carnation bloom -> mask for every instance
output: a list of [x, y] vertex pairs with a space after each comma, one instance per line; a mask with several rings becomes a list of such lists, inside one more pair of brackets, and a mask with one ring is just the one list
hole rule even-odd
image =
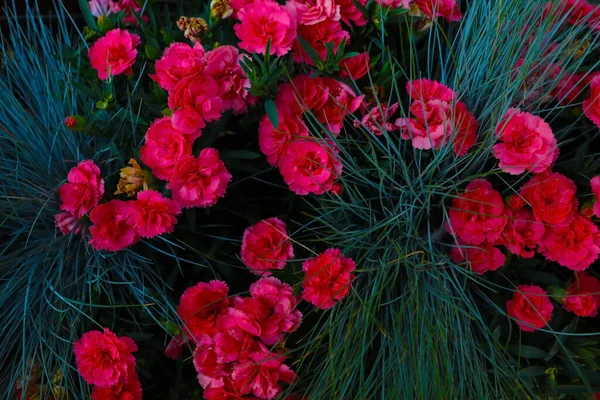
[[204, 67], [204, 59], [205, 51], [201, 43], [196, 42], [193, 47], [186, 43], [181, 43], [177, 42], [170, 45], [164, 52], [160, 60], [155, 63], [156, 74], [151, 74], [150, 77], [162, 88], [168, 91], [174, 90], [179, 82], [184, 78], [193, 75], [201, 73]]
[[251, 53], [265, 54], [267, 46], [270, 40], [270, 55], [284, 56], [292, 47], [296, 34], [296, 18], [291, 7], [284, 7], [271, 0], [261, 0], [247, 5], [237, 12], [237, 16], [240, 22], [234, 26], [235, 33], [240, 40], [239, 47]]
[[477, 120], [466, 110], [466, 105], [456, 99], [456, 94], [449, 88], [437, 82], [426, 79], [420, 79], [407, 82], [407, 90], [412, 100], [410, 111], [414, 116], [413, 118], [399, 118], [395, 123], [401, 130], [401, 137], [406, 140], [411, 140], [414, 148], [421, 149], [440, 148], [449, 142], [454, 143], [455, 154], [463, 156], [474, 143], [477, 127]]
[[202, 334], [214, 335], [217, 331], [216, 326], [217, 317], [229, 307], [228, 293], [229, 289], [226, 283], [222, 281], [214, 280], [207, 283], [201, 282], [196, 285], [185, 290], [181, 297], [179, 305], [177, 309], [178, 314], [193, 337], [198, 337]]
[[578, 206], [578, 201], [575, 196], [576, 192], [576, 186], [570, 179], [558, 173], [546, 173], [536, 175], [523, 186], [520, 191], [524, 199], [532, 208], [535, 216], [537, 220], [552, 225], [561, 225], [570, 223], [573, 219]]
[[291, 384], [296, 375], [287, 365], [283, 364], [285, 357], [269, 351], [263, 346], [262, 351], [253, 353], [250, 355], [249, 359], [239, 363], [233, 368], [232, 377], [233, 384], [237, 392], [243, 394], [252, 394], [261, 399], [274, 399], [283, 391], [280, 382]]
[[75, 233], [79, 233], [82, 228], [77, 228], [78, 223], [79, 225], [79, 220], [76, 216], [69, 212], [61, 212], [63, 213], [56, 214], [54, 218], [56, 226], [65, 236], [75, 230]]
[[[559, 4], [560, 9], [554, 10], [566, 14], [566, 21], [573, 25], [580, 25], [587, 26], [595, 30], [600, 30], [600, 7], [591, 5], [585, 0], [565, 0]], [[548, 7], [552, 7], [550, 3]]]
[[583, 273], [577, 273], [574, 280], [567, 290], [567, 292], [563, 300], [563, 306], [565, 310], [572, 312], [581, 317], [594, 317], [598, 314], [598, 310], [600, 306], [600, 281], [596, 278]]
[[538, 286], [522, 285], [518, 285], [512, 299], [507, 302], [507, 309], [508, 315], [512, 317], [520, 328], [526, 332], [532, 332], [547, 325], [551, 317], [554, 307], [551, 303], [545, 291]]
[[146, 190], [139, 193], [136, 200], [132, 205], [133, 207], [129, 217], [129, 222], [140, 236], [146, 238], [151, 238], [166, 233], [172, 233], [177, 222], [176, 216], [181, 213], [181, 209], [177, 202], [162, 196], [159, 192], [152, 190]]
[[206, 67], [204, 73], [215, 80], [219, 88], [220, 97], [223, 102], [223, 111], [233, 110], [234, 114], [239, 114], [247, 111], [248, 104], [252, 99], [248, 92], [250, 85], [249, 81], [240, 64], [245, 56], [239, 54], [238, 48], [226, 45], [220, 46], [206, 53], [205, 58]]
[[382, 129], [388, 132], [396, 130], [396, 126], [389, 121], [393, 114], [399, 109], [399, 103], [395, 103], [389, 106], [384, 104], [372, 106], [368, 113], [363, 116], [361, 120], [354, 120], [354, 127], [364, 126], [368, 131], [380, 137], [383, 133]]
[[[337, 51], [338, 47], [345, 38], [347, 45], [350, 41], [350, 35], [347, 31], [343, 30], [341, 23], [338, 21], [327, 19], [323, 21], [312, 25], [300, 25], [298, 28], [298, 36], [306, 41], [317, 53], [322, 61], [326, 59], [327, 51], [325, 43], [333, 42], [334, 50]], [[297, 39], [294, 45], [294, 61], [299, 63], [303, 62], [309, 65], [315, 65], [314, 61], [308, 55]]]
[[250, 293], [254, 301], [255, 309], [254, 315], [258, 322], [261, 328], [261, 333], [260, 338], [266, 345], [275, 345], [282, 337], [284, 333], [290, 333], [295, 331], [299, 327], [302, 317], [300, 311], [296, 309], [297, 305], [297, 301], [291, 286], [282, 282], [275, 278], [271, 277], [267, 278], [262, 278], [250, 286]]
[[334, 0], [290, 0], [288, 4], [293, 9], [296, 16], [297, 24], [302, 25], [313, 25], [327, 20], [340, 21], [340, 8]]
[[478, 179], [470, 182], [464, 192], [453, 199], [452, 207], [449, 212], [449, 222], [447, 228], [449, 232], [467, 244], [479, 245], [485, 242], [492, 244], [496, 242], [502, 233], [507, 222], [504, 210], [504, 205], [500, 194], [492, 188], [491, 184], [486, 180], [482, 179]]
[[302, 298], [319, 308], [324, 309], [330, 308], [338, 301], [344, 298], [348, 293], [354, 277], [352, 273], [355, 269], [355, 264], [353, 260], [344, 256], [339, 249], [330, 248], [316, 257], [305, 261], [302, 266], [305, 276], [302, 285], [303, 289]]
[[131, 354], [137, 350], [137, 347], [133, 340], [128, 337], [118, 337], [106, 327], [103, 332], [95, 331], [87, 331], [74, 345], [74, 351], [76, 358], [77, 369], [87, 383], [101, 387], [109, 387], [115, 385], [121, 380], [126, 381], [130, 376], [135, 374], [135, 357]]
[[449, 22], [455, 22], [460, 20], [462, 16], [457, 0], [413, 0], [415, 5], [419, 8], [421, 12], [434, 21], [439, 17], [445, 18]]
[[126, 379], [120, 379], [114, 386], [106, 387], [94, 386], [91, 396], [91, 400], [142, 400], [142, 388], [137, 374], [135, 371], [131, 371]]
[[136, 47], [141, 43], [138, 35], [132, 34], [125, 30], [115, 29], [106, 33], [106, 35], [95, 42], [90, 48], [88, 53], [91, 63], [92, 68], [98, 72], [99, 79], [106, 80], [111, 76], [115, 76], [124, 73], [128, 75], [132, 73], [132, 67], [135, 61], [137, 54]]
[[[353, 0], [336, 0], [336, 4], [340, 6], [340, 16], [342, 21], [347, 25], [363, 26], [367, 24], [367, 19], [363, 13], [356, 7]], [[365, 6], [368, 0], [356, 0], [360, 5]]]
[[488, 271], [495, 271], [504, 265], [505, 261], [505, 256], [498, 248], [486, 243], [485, 243], [477, 247], [469, 247], [462, 245], [452, 248], [450, 255], [452, 259], [455, 263], [461, 263], [466, 261], [470, 269], [477, 274], [482, 274]]
[[287, 149], [290, 143], [296, 139], [309, 136], [308, 130], [302, 119], [302, 115], [289, 112], [283, 112], [278, 107], [278, 127], [274, 128], [269, 118], [265, 113], [259, 123], [258, 137], [259, 144], [261, 151], [265, 154], [270, 165], [275, 166], [279, 164], [281, 157], [287, 153]]
[[102, 17], [111, 15], [116, 13], [120, 11], [118, 4], [113, 0], [92, 0], [88, 2], [91, 13], [96, 17]]
[[217, 333], [213, 338], [215, 342], [215, 349], [218, 361], [222, 363], [228, 363], [241, 360], [258, 351], [263, 345], [257, 340], [261, 333], [261, 327], [255, 319], [245, 311], [248, 307], [238, 307], [240, 302], [251, 299], [234, 298], [235, 308], [231, 307], [224, 311], [217, 319]]
[[61, 204], [60, 209], [69, 212], [77, 217], [81, 217], [91, 210], [97, 204], [104, 194], [104, 182], [100, 175], [100, 170], [96, 164], [90, 160], [86, 160], [78, 163], [78, 165], [70, 170], [67, 177], [68, 183], [62, 185], [59, 189]]
[[514, 175], [529, 171], [533, 173], [539, 173], [549, 169], [558, 157], [559, 150], [553, 133], [550, 127], [543, 119], [529, 113], [523, 112], [518, 109], [510, 108], [506, 114], [503, 120], [499, 122], [496, 128], [496, 133], [501, 143], [494, 145], [492, 149], [493, 154], [499, 161], [499, 166], [503, 171]]
[[545, 231], [545, 227], [543, 223], [536, 221], [532, 211], [530, 209], [522, 208], [513, 211], [509, 208], [505, 208], [507, 220], [507, 224], [498, 242], [506, 247], [513, 254], [526, 258], [533, 258], [537, 245], [543, 236]]
[[358, 80], [364, 76], [369, 72], [370, 66], [370, 57], [367, 51], [352, 57], [342, 59], [339, 64], [340, 72], [339, 72], [341, 77], [349, 77], [354, 80]]
[[198, 375], [199, 384], [204, 388], [202, 389], [224, 387], [224, 382], [223, 378], [229, 376], [231, 372], [228, 364], [219, 362], [217, 356], [213, 339], [204, 333], [197, 338], [197, 346], [193, 355], [193, 363]]
[[334, 79], [330, 78], [322, 78], [322, 86], [327, 94], [326, 100], [321, 109], [312, 109], [312, 110], [318, 121], [332, 133], [339, 134], [341, 131], [345, 117], [357, 110], [364, 99], [364, 95], [357, 96], [349, 86]]
[[291, 190], [297, 194], [302, 195], [306, 195], [310, 193], [318, 194], [322, 194], [330, 190], [342, 171], [342, 165], [335, 151], [324, 142], [320, 142], [314, 139], [305, 139], [307, 140], [299, 139], [290, 143], [286, 154], [280, 158], [280, 171], [284, 180]]
[[547, 259], [575, 271], [581, 271], [585, 270], [597, 259], [600, 252], [600, 245], [598, 227], [593, 223], [579, 214], [576, 214], [573, 220], [568, 224], [561, 226], [557, 226], [547, 229], [545, 234], [541, 240], [538, 251]]
[[590, 83], [590, 92], [589, 96], [583, 103], [583, 111], [586, 116], [595, 124], [600, 128], [600, 75], [592, 79]]
[[193, 134], [206, 126], [206, 122], [210, 122], [219, 119], [221, 115], [223, 104], [220, 91], [216, 81], [211, 77], [207, 75], [192, 75], [181, 80], [173, 91], [169, 93], [168, 102], [170, 109], [174, 111], [171, 120], [174, 128], [186, 134]]
[[598, 218], [600, 218], [600, 176], [595, 176], [597, 177], [592, 178], [590, 182], [593, 195], [595, 200], [593, 208], [594, 215]]
[[217, 200], [224, 196], [228, 184], [232, 177], [219, 157], [217, 150], [210, 148], [205, 148], [200, 153], [198, 157], [187, 155], [183, 156], [176, 164], [174, 170], [167, 187], [172, 190], [173, 198], [176, 201], [184, 208], [195, 207], [208, 207], [216, 204]]
[[269, 218], [258, 222], [245, 230], [243, 237], [241, 249], [241, 258], [245, 265], [254, 273], [259, 275], [268, 276], [271, 274], [270, 270], [275, 269], [283, 269], [287, 261], [293, 258], [293, 249], [286, 230], [286, 226], [284, 222], [277, 218]]
[[180, 131], [174, 128], [169, 117], [164, 117], [154, 121], [150, 126], [146, 134], [144, 144], [140, 149], [140, 155], [144, 164], [151, 168], [153, 174], [160, 179], [169, 180], [174, 169], [179, 159], [185, 155], [192, 155], [192, 143], [199, 134], [185, 135]]
[[139, 236], [130, 223], [129, 218], [133, 210], [132, 201], [111, 200], [109, 202], [98, 205], [90, 212], [90, 219], [93, 224], [90, 228], [91, 237], [90, 244], [95, 250], [105, 250], [115, 252], [123, 249], [139, 240]]

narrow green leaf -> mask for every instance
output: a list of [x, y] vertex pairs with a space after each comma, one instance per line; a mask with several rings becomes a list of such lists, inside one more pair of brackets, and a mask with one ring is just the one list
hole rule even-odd
[[271, 123], [276, 130], [278, 127], [279, 120], [278, 119], [278, 114], [277, 109], [273, 101], [274, 100], [268, 99], [265, 103], [265, 110], [268, 117]]
[[532, 346], [522, 345], [520, 346], [515, 344], [509, 346], [508, 349], [509, 353], [518, 356], [531, 359], [542, 359], [548, 357], [549, 354], [547, 352], [540, 349]]
[[256, 159], [260, 157], [260, 154], [247, 150], [234, 150], [230, 151], [227, 151], [221, 152], [222, 158], [240, 159], [244, 159], [249, 160]]
[[539, 376], [545, 374], [546, 368], [545, 368], [541, 366], [532, 366], [534, 367], [529, 367], [522, 369], [518, 371], [518, 376], [522, 378]]
[[302, 37], [298, 36], [297, 39], [300, 44], [311, 60], [316, 64], [322, 63], [323, 61], [315, 49], [305, 40]]
[[87, 0], [79, 0], [80, 9], [81, 9], [83, 16], [86, 21], [87, 25], [91, 28], [95, 30], [98, 30], [98, 28], [95, 17], [92, 14]]

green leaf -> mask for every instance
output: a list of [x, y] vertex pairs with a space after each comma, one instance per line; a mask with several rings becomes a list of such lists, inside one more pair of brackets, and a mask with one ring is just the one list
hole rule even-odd
[[81, 9], [83, 16], [86, 21], [87, 25], [91, 28], [95, 30], [99, 30], [97, 25], [96, 20], [91, 11], [87, 0], [79, 0], [80, 9]]
[[592, 393], [593, 391], [592, 387], [581, 385], [560, 385], [555, 387], [555, 392], [561, 394], [577, 394]]
[[147, 58], [151, 60], [155, 60], [158, 59], [160, 54], [158, 49], [155, 47], [148, 45], [146, 45], [145, 48], [145, 54]]
[[265, 103], [265, 110], [268, 117], [271, 123], [276, 130], [278, 128], [278, 124], [279, 122], [277, 109], [272, 99], [268, 99]]
[[518, 371], [518, 375], [520, 378], [533, 377], [543, 375], [545, 374], [546, 368], [545, 368], [541, 366], [532, 366], [534, 367], [529, 367], [522, 369]]
[[540, 349], [532, 346], [523, 345], [519, 346], [520, 345], [512, 344], [514, 345], [509, 345], [508, 349], [509, 353], [518, 356], [531, 359], [542, 359], [547, 357], [550, 355], [545, 351]]
[[323, 61], [315, 49], [305, 40], [302, 37], [298, 36], [297, 39], [300, 44], [311, 60], [316, 64], [322, 63]]

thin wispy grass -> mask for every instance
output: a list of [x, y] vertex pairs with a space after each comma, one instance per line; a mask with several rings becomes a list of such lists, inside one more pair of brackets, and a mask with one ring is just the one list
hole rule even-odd
[[[41, 398], [61, 398], [60, 393], [68, 393], [71, 398], [84, 398], [90, 388], [80, 380], [73, 366], [73, 343], [87, 329], [111, 326], [117, 319], [138, 326], [143, 331], [140, 315], [147, 315], [154, 324], [177, 318], [166, 296], [168, 289], [156, 267], [153, 252], [140, 243], [134, 250], [110, 254], [93, 251], [86, 243], [89, 238], [76, 235], [62, 235], [54, 226], [54, 216], [59, 210], [58, 188], [65, 180], [70, 168], [82, 159], [94, 159], [105, 173], [115, 172], [123, 165], [119, 162], [125, 155], [120, 155], [114, 142], [128, 133], [129, 125], [122, 122], [123, 129], [112, 138], [97, 139], [69, 131], [64, 125], [65, 117], [93, 107], [93, 102], [72, 86], [78, 77], [77, 68], [63, 58], [63, 50], [71, 48], [74, 44], [69, 34], [70, 23], [59, 5], [56, 9], [58, 18], [52, 30], [45, 26], [34, 3], [27, 6], [27, 23], [20, 23], [15, 17], [14, 8], [7, 9], [9, 33], [1, 38], [0, 97], [0, 307], [2, 311], [0, 319], [0, 393], [14, 399], [16, 385], [26, 386], [37, 362], [41, 371]], [[105, 313], [107, 308], [120, 312]], [[29, 382], [30, 389], [37, 382]]]
[[[318, 198], [310, 215], [312, 221], [304, 226], [319, 238], [313, 245], [318, 248], [339, 247], [356, 261], [358, 270], [351, 294], [331, 310], [322, 314], [308, 335], [302, 340], [296, 369], [312, 374], [301, 378], [310, 399], [486, 399], [535, 397], [539, 390], [534, 381], [522, 378], [519, 372], [523, 367], [519, 357], [506, 351], [506, 343], [501, 341], [498, 323], [491, 324], [490, 314], [507, 318], [492, 299], [515, 288], [507, 278], [501, 287], [452, 263], [448, 255], [450, 238], [444, 226], [452, 199], [471, 180], [483, 177], [504, 181], [490, 155], [496, 126], [510, 107], [519, 107], [544, 117], [551, 123], [562, 108], [553, 98], [542, 99], [537, 93], [549, 93], [567, 73], [596, 68], [598, 60], [588, 57], [598, 49], [598, 36], [590, 36], [586, 46], [579, 49], [586, 27], [564, 27], [564, 12], [543, 14], [547, 1], [469, 1], [464, 18], [456, 25], [437, 24], [425, 35], [408, 32], [408, 49], [394, 64], [392, 92], [377, 101], [384, 104], [408, 103], [404, 82], [422, 77], [440, 81], [453, 89], [479, 121], [478, 142], [465, 157], [456, 157], [450, 145], [438, 150], [417, 150], [394, 131], [379, 137], [362, 128], [331, 138], [341, 148], [343, 196], [328, 195]], [[591, 134], [572, 129], [581, 119], [571, 118], [571, 122], [556, 133], [560, 146], [583, 139], [589, 140]], [[551, 63], [560, 63], [562, 70], [556, 75], [545, 73], [534, 75], [541, 67]], [[519, 188], [519, 183], [503, 191], [504, 196], [512, 194]], [[313, 122], [313, 133], [326, 130]], [[549, 331], [557, 337], [569, 334]], [[565, 7], [561, 2], [555, 2], [555, 8]], [[401, 117], [408, 117], [404, 105]]]

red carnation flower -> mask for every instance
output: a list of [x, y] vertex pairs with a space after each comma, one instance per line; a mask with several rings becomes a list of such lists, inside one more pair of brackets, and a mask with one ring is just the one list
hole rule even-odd
[[129, 222], [140, 236], [147, 238], [151, 238], [166, 233], [172, 233], [177, 222], [176, 216], [181, 213], [181, 209], [177, 202], [162, 196], [159, 192], [152, 190], [147, 190], [138, 193], [137, 200], [132, 203], [132, 210], [129, 217]]
[[537, 220], [552, 225], [562, 225], [570, 223], [573, 219], [578, 206], [578, 201], [575, 196], [576, 192], [576, 186], [570, 179], [558, 173], [546, 173], [536, 175], [521, 188], [521, 194], [526, 201], [533, 209], [534, 214]]
[[508, 315], [514, 318], [518, 326], [525, 332], [532, 332], [547, 325], [550, 320], [554, 308], [549, 299], [546, 292], [538, 286], [519, 285], [512, 299], [507, 302], [507, 309]]
[[355, 276], [351, 273], [355, 270], [355, 264], [353, 260], [342, 255], [341, 250], [332, 248], [314, 258], [308, 260], [304, 262], [302, 268], [305, 273], [304, 280], [302, 284], [303, 288], [302, 298], [319, 308], [324, 309], [330, 308], [338, 301], [342, 299], [349, 293], [350, 286]]
[[182, 320], [193, 337], [205, 334], [211, 335], [217, 332], [216, 325], [217, 317], [229, 307], [229, 299], [227, 298], [229, 289], [226, 282], [214, 280], [208, 283], [201, 282], [196, 285], [185, 290], [181, 298], [177, 311]]
[[126, 380], [122, 379], [119, 380], [116, 385], [109, 387], [94, 386], [91, 396], [91, 400], [142, 400], [142, 388], [137, 373], [132, 370]]
[[100, 170], [96, 164], [90, 160], [86, 160], [78, 163], [78, 165], [70, 170], [67, 177], [68, 183], [63, 184], [59, 190], [61, 202], [60, 210], [69, 212], [78, 218], [84, 215], [97, 205], [104, 193], [104, 182], [100, 175]]
[[453, 261], [457, 263], [467, 262], [467, 264], [472, 271], [478, 274], [482, 274], [488, 271], [495, 271], [504, 265], [505, 261], [505, 256], [498, 248], [488, 244], [483, 244], [477, 247], [461, 246], [454, 247], [451, 252], [450, 255]]
[[450, 220], [447, 227], [448, 232], [449, 232], [465, 243], [477, 245], [487, 242], [491, 244], [495, 243], [502, 233], [507, 221], [504, 210], [504, 206], [501, 195], [492, 188], [491, 184], [487, 180], [481, 179], [471, 181], [465, 191], [453, 199], [452, 207], [449, 212]]
[[241, 258], [244, 263], [253, 273], [264, 276], [269, 276], [272, 269], [283, 269], [287, 260], [293, 259], [293, 248], [288, 236], [285, 223], [277, 218], [269, 218], [258, 222], [245, 230], [243, 237], [241, 251]]
[[135, 357], [131, 354], [138, 350], [134, 341], [127, 337], [118, 337], [106, 327], [103, 332], [95, 331], [87, 331], [74, 345], [74, 351], [76, 358], [77, 369], [86, 382], [90, 384], [102, 387], [109, 387], [117, 384], [119, 381], [126, 382], [129, 377], [135, 374]]
[[[505, 210], [507, 218], [507, 224], [498, 242], [507, 247], [511, 253], [525, 258], [533, 258], [535, 250], [545, 231], [545, 227], [543, 223], [536, 221], [532, 211], [524, 208], [513, 210], [508, 208]], [[512, 198], [519, 198], [519, 196], [514, 196]]]
[[600, 281], [596, 278], [583, 273], [577, 273], [573, 282], [568, 288], [567, 293], [563, 301], [563, 306], [565, 310], [572, 312], [581, 317], [594, 317], [598, 314], [598, 310], [600, 306]]
[[95, 250], [105, 250], [115, 252], [123, 249], [139, 240], [139, 236], [128, 219], [133, 211], [132, 201], [112, 200], [106, 203], [102, 204], [95, 207], [90, 214], [90, 219], [93, 224], [90, 228], [91, 237], [90, 244]]

